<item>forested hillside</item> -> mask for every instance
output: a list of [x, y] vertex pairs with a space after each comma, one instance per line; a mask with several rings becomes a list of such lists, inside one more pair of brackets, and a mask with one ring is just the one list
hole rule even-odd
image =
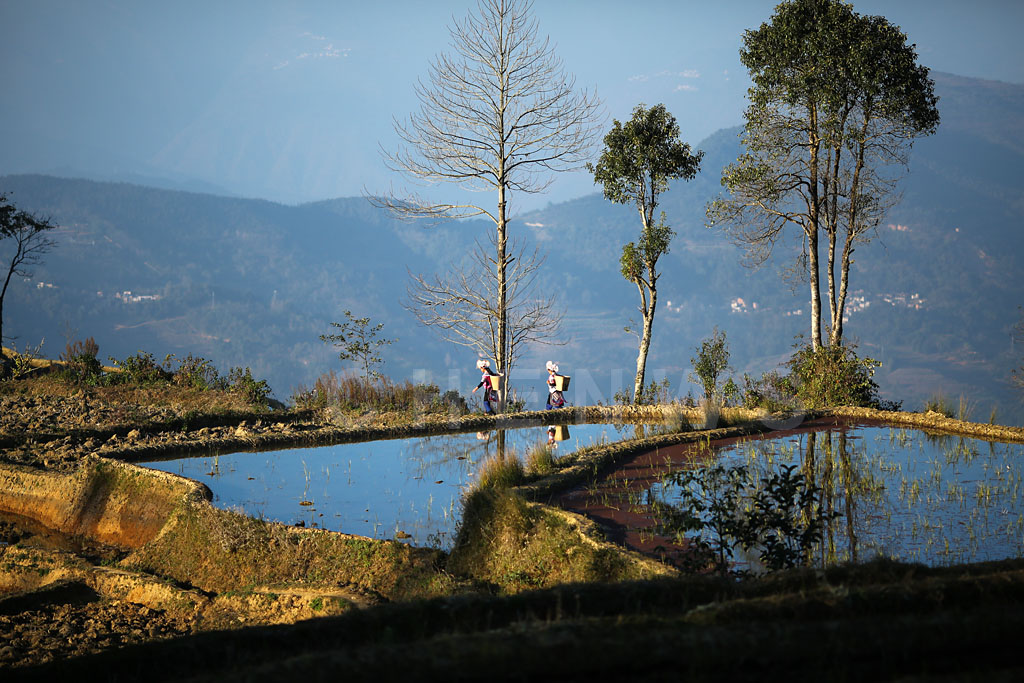
[[[59, 223], [58, 245], [30, 280], [13, 283], [6, 300], [4, 331], [21, 347], [45, 339], [44, 353], [56, 357], [68, 338], [96, 337], [102, 359], [148, 350], [156, 355], [193, 353], [213, 359], [220, 367], [243, 365], [269, 380], [278, 398], [287, 399], [294, 388], [341, 364], [317, 337], [347, 309], [385, 324], [382, 335], [399, 341], [386, 349], [384, 371], [394, 377], [427, 378], [464, 391], [474, 384], [472, 351], [441, 342], [402, 307], [409, 272], [443, 272], [451, 261], [465, 262], [475, 238], [485, 239], [486, 222], [427, 227], [396, 222], [361, 198], [339, 199], [300, 206], [44, 176], [6, 176], [0, 186], [18, 206]], [[1007, 376], [1024, 349], [1012, 349], [1010, 331], [1024, 302], [1024, 220], [1024, 87], [937, 75], [942, 122], [936, 135], [916, 143], [902, 201], [879, 228], [876, 240], [856, 251], [847, 337], [884, 364], [879, 377], [884, 396], [912, 409], [940, 391], [954, 400], [964, 393], [976, 406], [975, 418], [987, 418], [991, 405], [999, 403], [1001, 419], [1020, 414]], [[682, 395], [694, 347], [717, 326], [728, 333], [736, 374], [774, 369], [808, 326], [807, 283], [783, 280], [779, 272], [792, 266], [799, 246], [795, 240], [780, 246], [770, 266], [754, 271], [741, 266], [741, 254], [722, 234], [704, 227], [704, 205], [719, 192], [721, 169], [739, 154], [739, 129], [726, 129], [693, 145], [707, 152], [699, 176], [670, 190], [661, 204], [677, 234], [663, 267], [649, 376], [666, 376]], [[518, 217], [509, 232], [548, 253], [542, 287], [558, 292], [566, 309], [561, 348], [534, 349], [520, 364], [523, 386], [540, 379], [543, 361], [550, 357], [580, 379], [578, 401], [608, 400], [633, 377], [637, 340], [622, 330], [636, 314], [637, 290], [618, 273], [621, 245], [635, 237], [639, 220], [629, 208], [611, 204], [597, 193]]]

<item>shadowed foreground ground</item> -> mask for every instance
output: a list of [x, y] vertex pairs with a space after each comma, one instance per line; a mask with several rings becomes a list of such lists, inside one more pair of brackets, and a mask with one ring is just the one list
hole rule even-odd
[[1024, 673], [1020, 656], [1020, 634], [1024, 632], [1024, 560], [939, 569], [886, 562], [819, 572], [798, 571], [746, 582], [699, 577], [610, 585], [568, 586], [503, 598], [471, 596], [380, 606], [292, 625], [213, 632], [142, 645], [42, 666], [9, 670], [4, 680], [60, 680], [72, 677], [117, 680], [294, 680], [309, 681], [332, 680], [767, 680], [1020, 680]]

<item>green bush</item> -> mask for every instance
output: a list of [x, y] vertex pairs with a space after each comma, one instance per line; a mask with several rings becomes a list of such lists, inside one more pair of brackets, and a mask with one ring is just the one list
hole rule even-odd
[[[203, 390], [210, 389], [227, 389], [229, 385], [228, 381], [220, 376], [212, 361], [190, 354], [183, 358], [179, 359], [173, 354], [168, 354], [165, 359], [164, 365], [172, 374], [172, 380], [176, 385]], [[177, 368], [171, 372], [171, 367], [173, 361], [177, 361]]]
[[709, 401], [719, 396], [719, 382], [721, 375], [729, 369], [730, 354], [725, 331], [720, 331], [716, 326], [711, 337], [702, 341], [700, 346], [695, 348], [696, 356], [689, 359], [695, 371], [689, 375], [689, 380], [700, 384], [703, 388], [705, 400]]
[[172, 375], [157, 364], [151, 353], [140, 350], [136, 355], [126, 357], [122, 362], [112, 357], [108, 358], [113, 366], [122, 371], [118, 373], [110, 373], [106, 378], [108, 384], [133, 384], [141, 386], [152, 386], [170, 381]]
[[254, 380], [250, 368], [235, 367], [230, 370], [227, 381], [231, 392], [242, 395], [247, 402], [254, 405], [266, 406], [271, 390], [266, 380]]
[[785, 365], [790, 369], [787, 376], [774, 371], [764, 373], [759, 380], [745, 374], [743, 380], [742, 405], [750, 409], [764, 408], [772, 413], [796, 408], [814, 409], [838, 406], [853, 406], [898, 411], [901, 403], [881, 400], [878, 395], [878, 386], [872, 376], [881, 363], [871, 358], [859, 358], [853, 345], [822, 347], [815, 351], [808, 345], [801, 345]]
[[858, 358], [854, 346], [824, 346], [815, 351], [809, 344], [800, 347], [787, 364], [791, 371], [789, 380], [803, 406], [810, 409], [837, 406], [882, 407], [878, 395], [878, 385], [873, 379], [874, 371], [882, 365], [879, 361], [869, 358]]

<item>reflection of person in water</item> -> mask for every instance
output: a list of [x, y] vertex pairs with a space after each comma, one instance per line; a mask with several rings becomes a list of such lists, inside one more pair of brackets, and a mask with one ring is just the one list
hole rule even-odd
[[493, 388], [490, 379], [494, 374], [490, 369], [488, 360], [484, 359], [479, 359], [476, 364], [477, 368], [482, 371], [482, 377], [480, 382], [472, 391], [474, 394], [479, 388], [484, 387], [483, 397], [484, 413], [489, 414], [494, 413], [492, 404], [497, 403], [498, 399], [497, 393]]
[[548, 426], [547, 433], [548, 437], [547, 444], [549, 448], [558, 448], [558, 444], [555, 438], [556, 432], [555, 426]]

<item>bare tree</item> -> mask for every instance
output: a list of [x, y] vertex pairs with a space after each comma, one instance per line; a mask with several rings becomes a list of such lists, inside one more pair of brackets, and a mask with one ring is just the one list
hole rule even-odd
[[591, 93], [576, 91], [574, 78], [566, 74], [547, 38], [540, 39], [529, 0], [479, 0], [476, 10], [450, 28], [453, 53], [439, 55], [430, 66], [428, 78], [415, 87], [421, 108], [405, 122], [395, 121], [395, 129], [402, 142], [397, 150], [383, 152], [387, 166], [417, 184], [453, 183], [472, 191], [496, 192], [496, 206], [489, 208], [480, 203], [431, 202], [414, 193], [391, 193], [370, 200], [401, 218], [439, 220], [486, 216], [494, 223], [496, 255], [493, 262], [497, 283], [496, 299], [492, 307], [496, 320], [494, 358], [498, 372], [508, 376], [511, 355], [508, 310], [508, 238], [509, 202], [513, 192], [540, 193], [550, 185], [553, 172], [581, 168], [591, 152], [591, 140], [599, 124], [599, 102]]
[[57, 243], [46, 234], [55, 227], [48, 220], [40, 219], [26, 212], [19, 210], [8, 201], [7, 195], [0, 193], [0, 254], [7, 269], [0, 292], [0, 339], [2, 341], [3, 303], [13, 276], [30, 277], [32, 267], [42, 263], [42, 257], [54, 247]]
[[[497, 358], [500, 345], [497, 307], [499, 282], [491, 253], [497, 237], [491, 235], [491, 249], [478, 241], [469, 259], [461, 264], [452, 263], [446, 277], [435, 276], [429, 279], [422, 275], [411, 275], [411, 281], [407, 289], [408, 300], [404, 305], [422, 324], [437, 329], [446, 341], [472, 348], [481, 356]], [[537, 342], [560, 344], [556, 337], [563, 315], [553, 296], [541, 296], [537, 292], [541, 267], [545, 258], [536, 250], [529, 254], [513, 242], [509, 247], [512, 254], [506, 274], [506, 308], [508, 325], [507, 371], [511, 371], [526, 345]]]

